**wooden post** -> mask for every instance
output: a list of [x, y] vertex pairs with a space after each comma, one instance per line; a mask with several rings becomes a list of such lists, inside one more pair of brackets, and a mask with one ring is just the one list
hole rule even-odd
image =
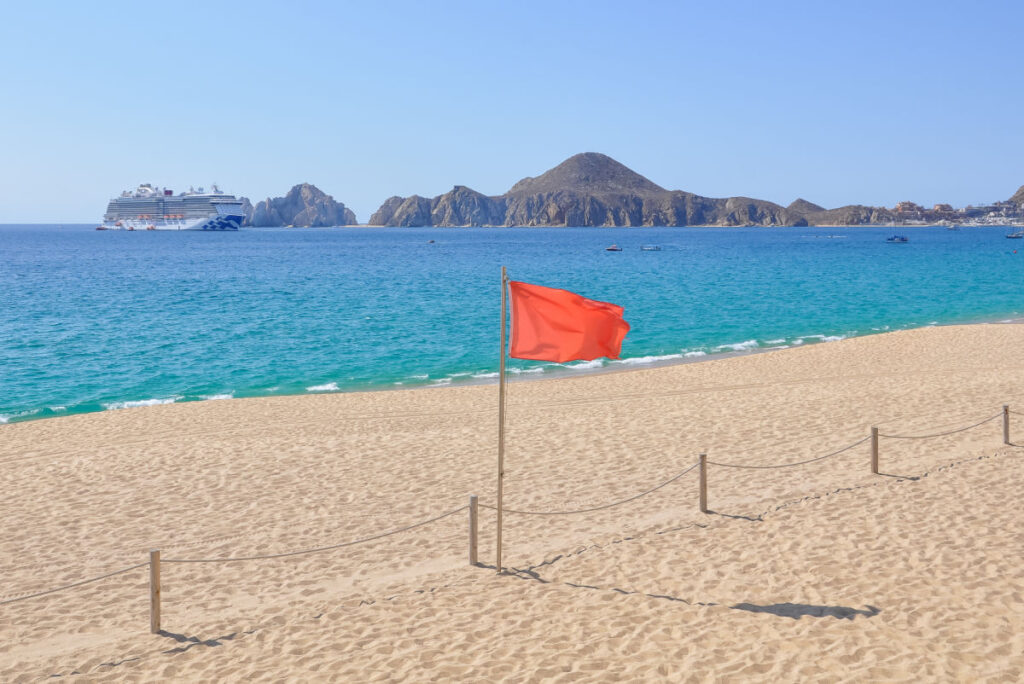
[[699, 508], [702, 513], [708, 513], [707, 502], [707, 467], [706, 454], [702, 452], [699, 456], [699, 479], [700, 483], [699, 500]]
[[469, 564], [475, 567], [478, 563], [478, 497], [475, 495], [470, 495], [469, 502]]
[[1003, 438], [1004, 444], [1009, 445], [1010, 443], [1010, 435], [1009, 412], [1009, 405], [1003, 405]]
[[505, 371], [506, 351], [507, 287], [508, 279], [506, 267], [502, 266], [501, 277], [501, 317], [500, 340], [501, 350], [499, 368], [498, 455], [496, 529], [496, 570], [499, 575], [502, 571], [502, 544], [503, 500], [504, 454], [504, 436], [506, 385], [506, 375]]
[[878, 474], [879, 462], [879, 450], [878, 446], [879, 442], [879, 433], [877, 427], [871, 427], [871, 472], [874, 474]]
[[161, 592], [160, 565], [160, 550], [155, 549], [150, 551], [150, 587], [151, 633], [155, 634], [160, 632], [161, 628], [161, 600], [160, 596]]

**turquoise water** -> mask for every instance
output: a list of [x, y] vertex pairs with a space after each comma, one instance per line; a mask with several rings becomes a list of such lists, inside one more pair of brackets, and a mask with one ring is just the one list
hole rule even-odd
[[[809, 344], [887, 330], [957, 322], [1011, 318], [1023, 311], [1024, 243], [1004, 239], [1006, 228], [908, 228], [909, 245], [886, 244], [887, 228], [399, 229], [250, 229], [231, 234], [96, 232], [89, 226], [0, 226], [0, 422], [173, 401], [494, 381], [498, 366], [499, 266], [507, 265], [512, 278], [567, 289], [624, 306], [632, 329], [624, 342], [622, 362], [584, 362], [565, 365], [511, 361], [514, 374], [579, 373], [600, 365], [633, 366], [741, 350]], [[660, 244], [662, 251], [640, 251], [643, 244]], [[621, 245], [623, 252], [603, 251], [611, 242]]]

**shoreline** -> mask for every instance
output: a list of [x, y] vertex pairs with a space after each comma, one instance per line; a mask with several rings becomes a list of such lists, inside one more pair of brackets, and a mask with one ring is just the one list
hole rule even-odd
[[[758, 347], [707, 352], [683, 352], [657, 356], [645, 355], [614, 360], [602, 359], [598, 365], [587, 365], [595, 362], [582, 362], [576, 366], [561, 364], [530, 368], [524, 371], [510, 370], [507, 377], [509, 383], [519, 383], [587, 377], [695, 364], [751, 356], [900, 332], [940, 327], [987, 325], [1024, 325], [1024, 317], [997, 317], [873, 331], [867, 333], [837, 336], [833, 339], [820, 335], [809, 335], [798, 338], [804, 340], [802, 344]], [[313, 385], [300, 392], [244, 394], [235, 397], [235, 392], [190, 398], [177, 394], [171, 397], [117, 400], [99, 409], [69, 411], [66, 407], [52, 406], [36, 409], [25, 409], [6, 416], [0, 415], [0, 426], [65, 418], [176, 404], [191, 404], [277, 397], [301, 397], [323, 395], [352, 395], [497, 385], [497, 371], [484, 373], [488, 377], [476, 377], [471, 371], [419, 383], [403, 381], [348, 389], [337, 386], [335, 381], [319, 386]]]
[[[0, 477], [9, 496], [0, 529], [0, 600], [17, 599], [0, 607], [0, 679], [32, 682], [56, 675], [148, 681], [233, 681], [250, 677], [363, 680], [372, 672], [398, 679], [548, 679], [572, 670], [619, 679], [681, 679], [696, 671], [714, 678], [915, 681], [924, 673], [942, 679], [1005, 679], [1024, 666], [1020, 506], [1007, 505], [1021, 488], [1021, 447], [1002, 443], [1001, 405], [1011, 405], [1011, 443], [1024, 436], [1024, 364], [1016, 352], [1024, 343], [1024, 325], [966, 325], [917, 328], [764, 354], [515, 385], [508, 402], [503, 574], [467, 563], [467, 496], [479, 495], [479, 561], [489, 566], [495, 558], [496, 397], [491, 387], [451, 387], [449, 392], [371, 392], [180, 404], [21, 424], [3, 431]], [[149, 633], [146, 560], [151, 549], [162, 550], [162, 633]], [[708, 513], [699, 511], [698, 454], [708, 454]], [[879, 474], [870, 471], [872, 426], [886, 436], [936, 437], [881, 440]], [[119, 570], [128, 572], [50, 595], [41, 593]], [[517, 515], [514, 511], [559, 512], [559, 516]]]

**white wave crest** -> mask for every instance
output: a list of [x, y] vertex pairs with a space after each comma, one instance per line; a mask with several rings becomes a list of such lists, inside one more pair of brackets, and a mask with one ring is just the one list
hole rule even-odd
[[772, 345], [778, 345], [783, 344], [787, 341], [786, 340], [785, 338], [779, 338], [781, 339], [777, 339], [769, 340], [765, 341], [765, 344]]
[[619, 360], [614, 362], [615, 363], [625, 365], [643, 365], [683, 358], [684, 354], [671, 354], [667, 355], [657, 355], [629, 358]]
[[117, 410], [124, 409], [169, 404], [173, 403], [181, 399], [181, 395], [169, 398], [156, 398], [141, 400], [126, 401], [114, 402], [103, 404], [103, 407], [108, 410]]
[[723, 350], [742, 351], [752, 349], [758, 347], [758, 342], [755, 340], [748, 340], [743, 342], [731, 344], [726, 344], [716, 347], [716, 350]]
[[8, 414], [0, 415], [0, 424], [8, 423], [11, 419], [25, 418], [40, 413], [42, 409], [31, 409]]
[[224, 393], [211, 395], [207, 395], [201, 396], [202, 399], [207, 400], [223, 400], [235, 398], [234, 397], [232, 392], [228, 393]]
[[683, 356], [687, 358], [701, 357], [707, 355], [706, 352], [697, 350], [699, 351], [692, 351], [684, 353]]
[[489, 372], [483, 373], [473, 374], [471, 377], [478, 379], [498, 378], [499, 372]]
[[604, 363], [601, 359], [594, 359], [594, 360], [575, 362], [570, 365], [568, 364], [564, 367], [571, 370], [586, 370], [603, 367]]
[[306, 387], [306, 391], [311, 392], [325, 392], [338, 391], [339, 388], [336, 382], [330, 382], [325, 384]]
[[823, 336], [822, 339], [823, 342], [831, 342], [843, 340], [847, 337], [843, 335], [835, 335], [833, 336]]

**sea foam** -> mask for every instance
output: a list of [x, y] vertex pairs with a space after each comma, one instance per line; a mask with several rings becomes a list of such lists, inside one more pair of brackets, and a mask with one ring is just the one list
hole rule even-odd
[[168, 398], [157, 398], [138, 400], [112, 402], [103, 404], [103, 407], [108, 410], [116, 410], [149, 406], [169, 404], [173, 403], [181, 399], [181, 395]]
[[321, 385], [317, 385], [306, 387], [306, 391], [311, 392], [329, 392], [338, 391], [339, 388], [337, 382], [330, 382]]
[[738, 351], [743, 351], [759, 347], [757, 340], [748, 340], [743, 342], [730, 344], [725, 344], [717, 346], [715, 349], [721, 351], [727, 350]]
[[613, 363], [624, 365], [641, 365], [652, 364], [665, 361], [669, 361], [683, 358], [684, 354], [669, 354], [667, 355], [655, 355], [639, 357], [628, 358], [615, 361]]

